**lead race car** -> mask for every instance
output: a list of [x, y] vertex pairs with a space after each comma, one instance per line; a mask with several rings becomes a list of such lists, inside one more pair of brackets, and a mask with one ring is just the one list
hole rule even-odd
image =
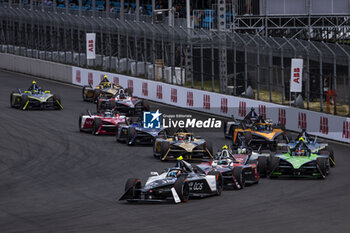
[[306, 142], [303, 140], [299, 140], [294, 147], [288, 147], [288, 152], [284, 153], [277, 153], [272, 156], [272, 168], [270, 176], [271, 178], [275, 178], [283, 176], [296, 177], [306, 177], [325, 178], [329, 174], [330, 160], [328, 154], [321, 154], [313, 153]]
[[58, 110], [63, 109], [61, 102], [61, 100], [59, 96], [51, 94], [52, 93], [48, 90], [44, 90], [41, 88], [37, 86], [36, 81], [33, 81], [31, 87], [27, 90], [23, 92], [19, 89], [18, 88], [18, 92], [12, 92], [10, 96], [10, 106], [13, 108], [18, 108], [22, 110], [35, 109], [51, 109]]
[[200, 137], [188, 132], [185, 128], [179, 128], [173, 136], [169, 136], [156, 138], [153, 149], [154, 156], [159, 157], [161, 161], [172, 160], [176, 159], [180, 153], [185, 159], [190, 160], [194, 160], [213, 159], [213, 155], [212, 144], [208, 142]]
[[114, 111], [106, 111], [102, 113], [95, 113], [93, 115], [90, 111], [87, 111], [86, 115], [85, 113], [80, 114], [79, 119], [79, 127], [80, 131], [85, 132], [90, 132], [94, 135], [114, 135], [116, 132], [119, 123], [120, 124], [125, 124], [126, 120], [126, 116]]
[[175, 202], [173, 203], [187, 202], [191, 198], [197, 197], [198, 198], [202, 198], [210, 196], [221, 195], [223, 187], [223, 182], [221, 174], [217, 171], [213, 171], [208, 174], [206, 174], [200, 169], [182, 160], [181, 155], [173, 168], [166, 169], [163, 173], [159, 174], [156, 172], [151, 172], [151, 176], [142, 188], [140, 179], [136, 178], [131, 178], [127, 180], [125, 187], [125, 192], [119, 200], [125, 200], [129, 202]]
[[147, 101], [132, 96], [132, 93], [130, 89], [123, 89], [121, 88], [112, 96], [104, 94], [101, 94], [97, 99], [96, 107], [98, 112], [107, 109], [114, 109], [129, 116], [142, 116], [143, 112], [145, 111], [149, 111], [150, 107]]
[[265, 120], [262, 116], [257, 114], [253, 107], [241, 122], [235, 119], [225, 122], [224, 127], [224, 134], [226, 138], [232, 138], [233, 144], [237, 146], [241, 144], [241, 139], [243, 139], [248, 146], [255, 149], [272, 150], [276, 150], [278, 142], [282, 141], [289, 142], [290, 138], [289, 134], [286, 131], [284, 125], [277, 124], [273, 124], [270, 120]]
[[107, 76], [105, 75], [103, 79], [101, 81], [97, 86], [93, 87], [90, 85], [84, 86], [82, 90], [82, 96], [84, 101], [95, 102], [97, 102], [98, 96], [99, 98], [102, 94], [103, 95], [107, 98], [113, 97], [120, 89], [124, 89], [120, 86], [116, 85], [112, 82], [109, 81]]
[[[247, 148], [243, 147], [238, 148], [238, 150], [234, 151], [229, 148], [225, 145], [215, 158], [215, 159], [209, 162], [202, 162], [198, 167], [202, 169], [206, 173], [214, 171], [218, 171], [222, 174], [224, 187], [229, 188], [239, 189], [243, 189], [247, 184], [254, 184], [259, 182], [260, 176], [266, 176], [267, 170], [267, 161], [265, 156], [261, 156], [257, 157], [257, 161], [255, 160], [250, 160], [252, 155], [252, 151]], [[259, 172], [259, 167], [260, 169], [260, 175]]]
[[164, 127], [158, 128], [145, 128], [142, 121], [136, 117], [131, 117], [124, 123], [126, 124], [118, 124], [118, 127], [116, 133], [116, 139], [117, 143], [119, 141], [124, 142], [128, 145], [143, 144], [154, 144], [155, 139], [160, 137], [163, 138], [167, 137], [168, 134], [169, 136], [169, 129]]

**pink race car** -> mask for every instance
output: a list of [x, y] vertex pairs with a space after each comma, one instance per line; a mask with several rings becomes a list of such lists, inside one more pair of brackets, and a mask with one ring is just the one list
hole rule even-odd
[[100, 113], [95, 113], [93, 114], [89, 111], [87, 111], [87, 114], [81, 114], [79, 117], [79, 127], [80, 131], [85, 132], [90, 132], [94, 135], [101, 135], [99, 134], [108, 135], [115, 135], [119, 123], [121, 123], [125, 124], [127, 119], [126, 116], [113, 111], [107, 111]]

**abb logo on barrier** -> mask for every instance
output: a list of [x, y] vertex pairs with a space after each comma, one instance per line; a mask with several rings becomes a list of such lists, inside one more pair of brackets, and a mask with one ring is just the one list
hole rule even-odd
[[156, 94], [158, 99], [162, 99], [163, 98], [162, 91], [162, 86], [161, 85], [157, 85], [157, 94]]
[[129, 89], [130, 87], [132, 94], [134, 92], [133, 87], [133, 80], [128, 80], [127, 85]]
[[293, 81], [298, 84], [300, 84], [300, 78], [301, 74], [299, 73], [301, 73], [300, 68], [294, 68], [293, 71]]
[[76, 73], [76, 81], [77, 83], [81, 83], [81, 74], [80, 70], [77, 70]]
[[92, 86], [93, 84], [93, 73], [89, 72], [88, 75], [88, 84]]
[[88, 47], [90, 52], [94, 52], [94, 40], [88, 40]]
[[203, 97], [203, 108], [209, 110], [210, 110], [210, 95], [208, 95], [204, 94]]
[[320, 131], [322, 134], [326, 134], [327, 136], [328, 132], [328, 118], [326, 117], [320, 117]]
[[350, 122], [348, 121], [344, 121], [343, 124], [343, 129], [342, 138], [350, 139]]
[[298, 128], [302, 129], [306, 129], [307, 128], [307, 124], [306, 113], [303, 113], [299, 112], [298, 117]]
[[176, 103], [177, 103], [177, 89], [175, 88], [171, 88], [171, 102]]
[[119, 77], [115, 77], [114, 76], [113, 81], [115, 85], [119, 85]]
[[284, 125], [286, 125], [286, 111], [287, 110], [283, 109], [280, 108], [278, 112], [278, 123]]
[[188, 91], [187, 94], [187, 106], [193, 106], [194, 104], [193, 96], [193, 92]]
[[104, 78], [104, 75], [102, 74], [100, 74], [100, 80], [101, 82]]
[[259, 111], [258, 109], [259, 115], [260, 115], [264, 118], [262, 119], [266, 119], [266, 105], [259, 105]]
[[143, 96], [148, 96], [148, 83], [147, 82], [143, 82], [142, 85], [142, 92]]
[[221, 98], [221, 109], [220, 109], [222, 113], [227, 113], [228, 111], [228, 99], [226, 98]]
[[239, 110], [238, 115], [241, 117], [245, 117], [246, 115], [246, 102], [242, 101], [240, 101], [239, 104]]

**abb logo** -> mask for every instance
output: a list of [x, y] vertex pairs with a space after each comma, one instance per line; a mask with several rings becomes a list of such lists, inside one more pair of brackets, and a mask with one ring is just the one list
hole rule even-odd
[[162, 99], [163, 95], [162, 94], [162, 86], [161, 85], [157, 85], [157, 97], [158, 99]]
[[228, 99], [226, 98], [221, 98], [221, 112], [223, 113], [227, 113], [228, 111]]
[[300, 72], [301, 74], [300, 68], [294, 68], [293, 71], [293, 81], [298, 84], [300, 84], [300, 75], [301, 77]]
[[284, 109], [279, 109], [278, 114], [278, 123], [284, 125], [286, 125], [286, 110]]
[[76, 81], [77, 83], [81, 83], [81, 74], [80, 70], [77, 70], [76, 73]]
[[194, 105], [193, 96], [193, 92], [187, 92], [187, 106], [193, 106]]
[[306, 129], [307, 127], [306, 113], [303, 113], [299, 112], [298, 119], [298, 128], [302, 129]]
[[93, 73], [89, 72], [88, 75], [88, 84], [92, 86], [93, 84]]
[[143, 96], [148, 96], [148, 83], [147, 82], [143, 82], [142, 85], [142, 92]]
[[204, 94], [203, 97], [203, 108], [209, 110], [210, 110], [210, 95], [208, 95]]
[[246, 115], [246, 102], [240, 101], [239, 104], [239, 110], [238, 115], [241, 117], [245, 117]]
[[115, 77], [114, 76], [113, 81], [115, 85], [119, 85], [119, 77]]
[[133, 91], [133, 80], [128, 80], [127, 85], [128, 85], [128, 89], [129, 87], [131, 91], [133, 94], [134, 89]]
[[266, 105], [259, 105], [259, 112], [258, 110], [259, 114], [260, 115], [264, 118], [262, 119], [266, 119]]
[[177, 89], [175, 88], [171, 88], [171, 102], [176, 103], [177, 103]]
[[100, 76], [100, 81], [103, 81], [104, 77], [104, 75], [102, 73]]
[[326, 134], [327, 136], [328, 132], [328, 118], [326, 117], [320, 117], [320, 131], [322, 134]]
[[343, 129], [342, 138], [350, 139], [350, 122], [348, 121], [344, 121], [343, 124]]
[[88, 40], [88, 47], [90, 52], [94, 52], [94, 40]]

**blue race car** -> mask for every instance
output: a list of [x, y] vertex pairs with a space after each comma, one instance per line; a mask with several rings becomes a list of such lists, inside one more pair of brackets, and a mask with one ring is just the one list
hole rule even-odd
[[139, 120], [140, 119], [135, 120], [135, 117], [129, 117], [127, 123], [119, 123], [117, 127], [116, 137], [116, 141], [123, 142], [124, 142], [128, 145], [141, 144], [151, 145], [154, 144], [155, 139], [161, 137], [165, 137], [170, 134], [169, 133], [169, 129], [167, 128], [154, 129], [152, 128], [144, 128], [143, 126], [143, 122]]

